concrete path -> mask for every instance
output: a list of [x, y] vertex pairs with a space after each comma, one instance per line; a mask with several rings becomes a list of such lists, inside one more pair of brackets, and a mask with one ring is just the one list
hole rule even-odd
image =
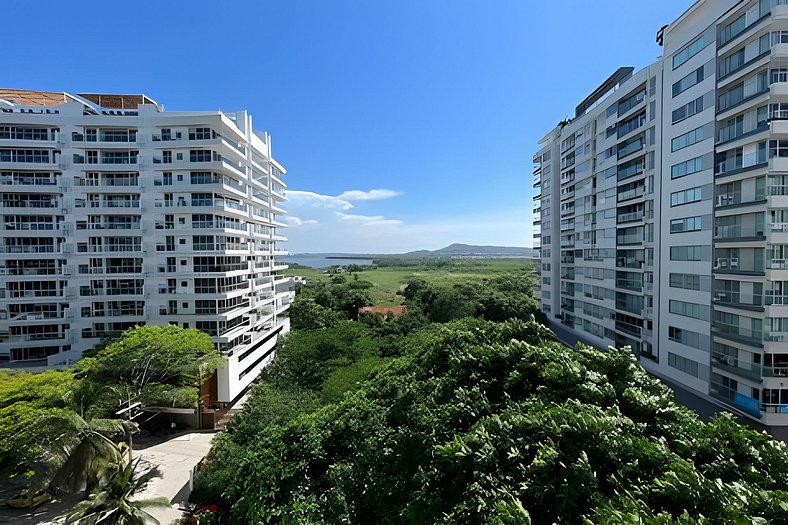
[[[157, 466], [162, 473], [162, 477], [153, 479], [142, 493], [136, 495], [134, 499], [140, 499], [165, 496], [173, 505], [169, 508], [150, 508], [146, 510], [159, 520], [161, 525], [170, 525], [178, 522], [183, 515], [179, 508], [187, 501], [190, 490], [190, 478], [193, 467], [208, 453], [214, 432], [196, 432], [192, 431], [172, 436], [163, 441], [161, 437], [142, 438], [134, 442], [134, 459], [141, 458], [141, 464], [146, 463], [151, 466]], [[78, 502], [80, 498], [74, 497], [67, 501], [56, 501], [47, 503], [30, 510], [16, 509], [0, 506], [0, 524], [5, 525], [35, 524], [40, 525], [57, 523], [55, 518]]]
[[153, 479], [142, 493], [137, 495], [135, 499], [140, 499], [156, 497], [167, 497], [172, 504], [171, 508], [154, 508], [146, 509], [164, 525], [176, 524], [183, 514], [179, 509], [186, 503], [191, 488], [190, 483], [192, 470], [209, 451], [215, 432], [191, 432], [174, 436], [166, 441], [147, 446], [143, 443], [135, 444], [134, 456], [149, 465], [158, 467], [163, 477]]

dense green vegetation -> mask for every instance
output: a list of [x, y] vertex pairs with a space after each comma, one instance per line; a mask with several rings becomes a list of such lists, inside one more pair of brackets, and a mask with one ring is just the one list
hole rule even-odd
[[293, 332], [286, 337], [272, 365], [263, 374], [245, 408], [216, 439], [206, 468], [196, 479], [193, 498], [200, 503], [217, 503], [226, 510], [225, 519], [240, 523], [701, 523], [775, 523], [788, 521], [788, 454], [784, 446], [725, 417], [703, 424], [694, 413], [675, 404], [670, 390], [646, 374], [627, 350], [601, 352], [585, 347], [565, 348], [535, 319], [536, 307], [530, 296], [530, 266], [476, 272], [463, 260], [462, 277], [453, 276], [451, 264], [419, 273], [413, 267], [397, 269], [404, 281], [388, 288], [407, 304], [408, 314], [389, 322], [368, 318], [353, 322], [341, 299], [352, 289], [365, 291], [373, 288], [352, 282], [375, 281], [375, 273], [389, 269], [365, 270], [351, 276], [315, 279], [297, 294]]
[[[374, 260], [372, 266], [349, 265], [347, 268], [353, 276], [358, 275], [360, 279], [372, 283], [372, 287], [368, 289], [369, 297], [375, 305], [400, 304], [404, 302], [404, 298], [396, 294], [411, 280], [421, 279], [429, 282], [444, 281], [476, 281], [501, 275], [519, 274], [533, 271], [534, 266], [532, 261], [524, 259], [440, 259], [402, 260], [394, 258]], [[330, 280], [339, 270], [339, 266], [326, 269], [312, 269], [299, 267], [288, 270], [287, 274], [302, 276], [310, 283]]]
[[357, 391], [308, 415], [259, 427], [248, 444], [238, 470], [225, 491], [234, 522], [253, 523], [526, 523], [637, 522], [634, 518], [668, 523], [676, 519], [731, 523], [761, 518], [763, 523], [788, 520], [788, 466], [785, 447], [724, 417], [707, 424], [673, 402], [669, 390], [644, 372], [625, 351], [600, 352], [587, 348], [570, 349], [551, 341], [551, 333], [536, 322], [511, 321], [504, 324], [465, 319], [445, 325], [424, 338], [415, 351], [390, 363]]
[[196, 407], [199, 382], [223, 362], [209, 337], [201, 331], [168, 327], [136, 327], [125, 332], [115, 340], [104, 342], [68, 370], [31, 373], [0, 370], [0, 479], [8, 480], [0, 485], [0, 500], [10, 497], [25, 488], [72, 492], [91, 489], [106, 480], [120, 459], [115, 442], [128, 440], [136, 426], [123, 424], [114, 416], [118, 409], [138, 401], [147, 406], [163, 406]]

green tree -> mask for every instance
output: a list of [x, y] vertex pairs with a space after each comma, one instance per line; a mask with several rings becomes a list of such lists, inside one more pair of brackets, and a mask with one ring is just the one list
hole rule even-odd
[[295, 300], [291, 304], [290, 309], [288, 310], [291, 323], [291, 329], [296, 330], [314, 330], [334, 327], [339, 320], [345, 317], [330, 308], [320, 305], [311, 297], [303, 295], [297, 295]]
[[223, 364], [224, 358], [215, 348], [209, 336], [200, 330], [172, 326], [140, 326], [129, 329], [117, 340], [106, 345], [92, 357], [82, 358], [72, 369], [78, 380], [73, 387], [73, 402], [85, 415], [87, 419], [111, 417], [121, 407], [137, 401], [144, 401], [160, 406], [196, 407], [197, 391], [201, 382]]
[[169, 383], [183, 385], [199, 386], [200, 380], [223, 364], [224, 359], [215, 349], [209, 335], [197, 329], [184, 329], [171, 325], [166, 326], [137, 326], [126, 331], [119, 340], [111, 343], [93, 357], [80, 360], [75, 368], [77, 373], [99, 375], [107, 382], [120, 382], [141, 388], [148, 383]]
[[69, 410], [67, 399], [75, 378], [69, 371], [48, 371], [35, 374], [20, 372], [0, 371], [0, 478], [8, 481], [0, 484], [0, 499], [5, 499], [32, 485], [41, 488], [53, 473], [47, 461], [50, 443], [56, 441], [62, 428], [41, 423], [47, 421], [58, 421], [74, 413]]
[[235, 522], [396, 523], [633, 523], [646, 522], [783, 523], [788, 521], [788, 448], [723, 416], [707, 424], [674, 402], [671, 391], [646, 373], [625, 350], [600, 352], [583, 345], [571, 350], [554, 341], [551, 331], [531, 320], [497, 323], [467, 319], [423, 331], [418, 348], [378, 370], [361, 388], [312, 413], [262, 428], [247, 447], [237, 475], [226, 486], [225, 500], [233, 502], [232, 517]]

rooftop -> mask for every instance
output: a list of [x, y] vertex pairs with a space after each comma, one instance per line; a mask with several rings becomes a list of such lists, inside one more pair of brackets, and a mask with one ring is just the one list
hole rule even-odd
[[50, 92], [0, 88], [0, 99], [19, 105], [32, 106], [54, 106], [66, 103], [68, 99], [67, 94], [63, 92]]
[[143, 94], [106, 94], [84, 93], [73, 95], [63, 92], [52, 92], [16, 89], [0, 88], [0, 100], [4, 100], [16, 105], [29, 106], [55, 106], [64, 104], [70, 100], [77, 100], [81, 98], [104, 108], [115, 109], [137, 109], [139, 104], [149, 104], [156, 105], [155, 101]]

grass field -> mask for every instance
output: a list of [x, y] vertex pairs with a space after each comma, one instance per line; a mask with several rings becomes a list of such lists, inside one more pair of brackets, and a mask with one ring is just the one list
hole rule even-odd
[[[428, 281], [439, 279], [465, 279], [471, 277], [487, 277], [497, 274], [536, 268], [533, 259], [454, 259], [443, 265], [416, 263], [405, 263], [401, 266], [378, 267], [373, 269], [358, 272], [359, 278], [370, 282], [374, 285], [369, 291], [374, 304], [379, 305], [401, 304], [403, 298], [395, 293], [412, 278], [419, 278]], [[286, 270], [285, 274], [300, 276], [307, 280], [326, 280], [331, 277], [321, 269], [306, 269], [299, 268]]]

